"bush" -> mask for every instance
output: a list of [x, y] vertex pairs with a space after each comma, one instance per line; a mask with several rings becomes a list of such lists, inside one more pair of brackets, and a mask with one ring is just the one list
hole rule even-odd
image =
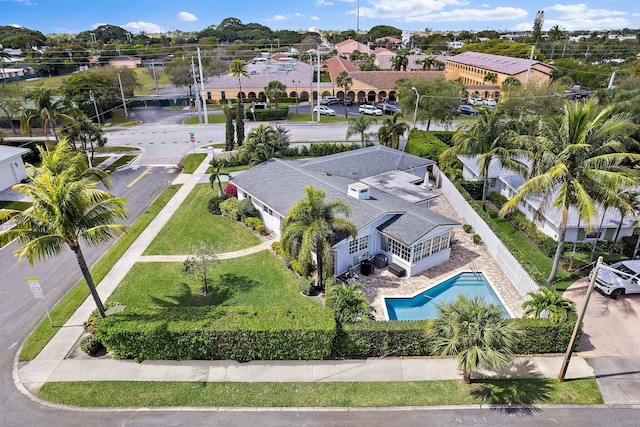
[[418, 156], [436, 161], [442, 152], [443, 152], [450, 147], [434, 136], [432, 132], [413, 129], [410, 133], [405, 149], [405, 152]]
[[207, 211], [212, 214], [220, 215], [221, 213], [220, 204], [224, 201], [225, 201], [227, 197], [223, 197], [221, 198], [217, 196], [213, 196], [208, 200], [207, 205]]
[[437, 138], [444, 143], [449, 146], [453, 146], [454, 145], [452, 140], [453, 136], [455, 133], [455, 131], [431, 131], [432, 135]]
[[230, 183], [227, 183], [227, 184], [223, 191], [227, 196], [237, 198], [237, 188], [234, 184]]
[[474, 200], [481, 200], [482, 198], [483, 185], [483, 181], [463, 181], [459, 183]]
[[99, 323], [98, 337], [117, 358], [133, 358], [138, 361], [149, 360], [232, 360], [240, 361], [261, 360], [315, 360], [329, 357], [336, 332], [336, 327], [333, 311], [325, 307], [313, 306], [297, 307], [256, 306], [252, 307], [191, 307], [166, 309], [162, 311], [128, 310], [111, 315]]
[[472, 237], [472, 239], [473, 243], [477, 244], [481, 244], [482, 243], [482, 239], [480, 235], [478, 234], [474, 234]]
[[248, 217], [243, 220], [246, 225], [262, 235], [266, 235], [266, 229], [262, 221], [259, 217]]
[[300, 293], [306, 296], [307, 296], [311, 295], [313, 288], [314, 283], [314, 279], [309, 277], [300, 277], [298, 280], [298, 284]]
[[88, 335], [81, 340], [80, 345], [81, 350], [87, 354], [93, 356], [97, 354], [103, 347], [102, 343], [93, 335]]
[[464, 224], [463, 226], [463, 230], [467, 233], [471, 233], [473, 231], [473, 227], [469, 224]]
[[255, 116], [255, 121], [262, 121], [283, 120], [287, 118], [289, 110], [287, 106], [280, 106], [276, 109], [271, 108], [267, 109], [255, 109], [253, 113], [249, 112], [247, 114], [247, 118], [253, 121]]
[[232, 197], [227, 198], [227, 199], [220, 203], [220, 210], [222, 215], [226, 217], [234, 220], [238, 220], [238, 211], [237, 207], [238, 203], [238, 199]]
[[503, 206], [508, 200], [508, 198], [502, 194], [498, 192], [491, 192], [488, 197], [491, 202], [495, 205], [497, 209], [501, 209]]
[[[568, 344], [573, 331], [577, 315], [573, 314], [566, 322], [554, 323], [546, 319], [512, 319], [523, 332], [516, 344], [513, 350], [516, 354], [564, 353], [567, 349]], [[583, 333], [581, 327], [577, 335], [573, 350], [577, 351], [580, 345]]]
[[237, 207], [238, 215], [240, 219], [244, 219], [248, 217], [258, 217], [258, 212], [253, 204], [250, 199], [246, 198], [239, 201]]

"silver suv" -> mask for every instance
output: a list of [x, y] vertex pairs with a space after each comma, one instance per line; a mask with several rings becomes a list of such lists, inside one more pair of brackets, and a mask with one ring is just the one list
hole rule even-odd
[[322, 105], [328, 105], [337, 104], [340, 102], [338, 98], [333, 96], [324, 96], [321, 102]]

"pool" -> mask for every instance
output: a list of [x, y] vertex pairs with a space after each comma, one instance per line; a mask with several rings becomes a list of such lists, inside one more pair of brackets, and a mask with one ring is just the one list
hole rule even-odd
[[420, 320], [436, 318], [436, 307], [439, 303], [454, 301], [459, 294], [465, 294], [472, 297], [479, 296], [483, 297], [487, 302], [495, 304], [502, 308], [506, 317], [510, 317], [500, 300], [483, 274], [478, 272], [463, 272], [411, 298], [401, 297], [384, 297], [388, 320]]

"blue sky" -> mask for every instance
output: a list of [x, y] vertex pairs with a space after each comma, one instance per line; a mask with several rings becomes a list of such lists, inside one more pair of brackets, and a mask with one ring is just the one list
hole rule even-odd
[[[239, 0], [231, 1], [209, 0], [128, 0], [85, 1], [71, 0], [0, 0], [0, 25], [18, 25], [38, 30], [46, 34], [63, 32], [76, 33], [107, 23], [121, 26], [135, 33], [141, 31], [153, 32], [174, 30], [195, 31], [220, 22], [227, 17], [236, 17], [244, 23], [256, 22], [274, 29], [306, 30], [313, 25], [325, 30], [356, 29], [358, 0]], [[545, 10], [545, 30], [556, 24], [565, 30], [599, 30], [625, 28], [640, 28], [640, 2], [636, 0], [578, 1], [562, 2], [558, 0], [543, 1], [473, 0], [360, 0], [360, 30], [367, 30], [376, 25], [388, 25], [407, 30], [419, 30], [427, 28], [438, 30], [526, 30], [531, 28], [537, 10]]]

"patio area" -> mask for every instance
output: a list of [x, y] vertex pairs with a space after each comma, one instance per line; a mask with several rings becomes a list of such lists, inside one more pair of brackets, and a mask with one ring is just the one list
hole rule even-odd
[[[451, 248], [451, 255], [449, 260], [414, 277], [397, 277], [386, 269], [376, 269], [373, 274], [366, 276], [358, 273], [359, 277], [358, 282], [363, 284], [367, 298], [376, 311], [376, 320], [385, 320], [384, 297], [396, 296], [403, 297], [410, 297], [432, 287], [457, 274], [462, 272], [475, 270], [484, 274], [508, 312], [513, 317], [522, 317], [523, 311], [521, 306], [523, 299], [482, 244], [478, 245], [472, 242], [472, 234], [465, 233], [461, 226], [455, 229], [454, 243]], [[432, 201], [430, 209], [464, 224], [464, 220], [455, 211], [444, 195], [435, 190], [439, 194], [438, 198]]]

